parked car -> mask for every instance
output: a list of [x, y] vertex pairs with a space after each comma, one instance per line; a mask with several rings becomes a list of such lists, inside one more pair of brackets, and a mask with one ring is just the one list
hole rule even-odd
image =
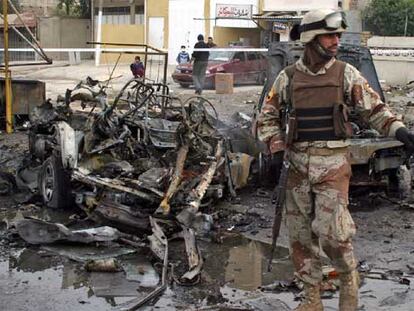
[[[204, 88], [214, 88], [215, 84], [215, 75], [218, 73], [233, 73], [234, 85], [251, 84], [264, 84], [266, 80], [267, 61], [266, 57], [259, 52], [247, 51], [211, 51], [206, 72], [206, 76]], [[193, 84], [192, 75], [193, 65], [188, 63], [178, 65], [175, 71], [172, 75], [173, 80], [181, 86], [186, 88]]]

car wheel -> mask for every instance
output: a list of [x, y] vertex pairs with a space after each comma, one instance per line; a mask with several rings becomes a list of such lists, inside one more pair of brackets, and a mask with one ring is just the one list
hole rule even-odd
[[64, 209], [71, 206], [73, 202], [70, 187], [70, 180], [68, 175], [65, 171], [59, 158], [55, 156], [49, 156], [43, 163], [41, 168], [39, 172], [38, 181], [39, 193], [41, 196], [43, 203], [47, 206], [51, 208], [60, 209]]
[[404, 200], [409, 198], [411, 194], [412, 186], [412, 177], [411, 170], [406, 167], [408, 166], [404, 165], [402, 165], [397, 169], [397, 173], [398, 191], [400, 196], [401, 197], [399, 198]]
[[186, 84], [184, 84], [180, 83], [179, 85], [183, 88], [189, 88], [190, 85]]

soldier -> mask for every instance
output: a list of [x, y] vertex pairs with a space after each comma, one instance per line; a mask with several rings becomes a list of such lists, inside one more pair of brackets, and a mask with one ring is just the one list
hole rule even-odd
[[355, 225], [348, 210], [348, 191], [351, 172], [347, 138], [353, 133], [348, 118], [348, 111], [351, 107], [376, 130], [385, 135], [392, 136], [403, 142], [409, 151], [414, 150], [414, 135], [410, 134], [401, 121], [396, 118], [369, 85], [358, 70], [351, 65], [335, 59], [338, 50], [339, 40], [347, 25], [343, 12], [324, 9], [309, 12], [304, 16], [296, 34], [298, 39], [305, 44], [304, 54], [295, 64], [282, 70], [276, 79], [267, 97], [262, 111], [258, 119], [258, 137], [267, 144], [271, 153], [275, 153], [284, 150], [284, 112], [288, 106], [293, 110], [296, 117], [296, 127], [294, 131], [294, 141], [289, 150], [290, 168], [286, 193], [286, 219], [289, 235], [291, 256], [295, 269], [295, 274], [305, 285], [305, 300], [294, 310], [301, 311], [315, 311], [323, 310], [320, 294], [320, 285], [322, 275], [319, 251], [321, 246], [340, 276], [340, 288], [339, 311], [356, 311], [358, 306], [359, 277], [356, 270], [357, 262], [353, 254], [352, 238], [356, 230]]

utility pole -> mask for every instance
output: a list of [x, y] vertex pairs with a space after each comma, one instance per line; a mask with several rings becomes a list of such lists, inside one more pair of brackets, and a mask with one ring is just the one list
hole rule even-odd
[[99, 8], [98, 19], [97, 32], [97, 36], [96, 40], [98, 43], [95, 47], [95, 65], [98, 66], [99, 66], [100, 62], [101, 52], [101, 45], [99, 44], [102, 40], [102, 28], [103, 0], [99, 0]]
[[13, 132], [12, 115], [11, 80], [11, 74], [9, 70], [9, 54], [8, 47], [9, 43], [8, 36], [8, 0], [3, 0], [3, 5], [4, 27], [4, 48], [5, 80], [5, 92], [6, 115], [6, 132], [10, 134]]
[[405, 23], [404, 32], [404, 36], [407, 36], [408, 20], [408, 7], [405, 11]]

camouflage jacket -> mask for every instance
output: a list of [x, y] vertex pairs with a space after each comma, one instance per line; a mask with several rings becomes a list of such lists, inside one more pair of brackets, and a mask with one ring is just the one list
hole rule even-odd
[[[401, 121], [397, 119], [386, 104], [381, 101], [380, 97], [370, 86], [366, 80], [356, 68], [349, 64], [346, 64], [344, 75], [344, 89], [345, 91], [344, 98], [347, 105], [354, 107], [356, 113], [360, 115], [371, 127], [386, 136], [395, 136], [396, 130], [404, 125]], [[267, 143], [271, 153], [280, 151], [284, 149], [284, 133], [281, 128], [280, 111], [287, 102], [288, 90], [288, 76], [283, 69], [277, 77], [265, 100], [265, 103], [259, 116], [257, 122], [257, 134], [259, 139]], [[333, 64], [336, 60], [334, 58], [316, 73], [311, 72], [304, 64], [302, 58], [296, 62], [296, 68], [301, 71], [311, 75], [323, 75]], [[338, 147], [343, 147], [349, 144], [347, 141], [334, 141], [330, 142], [325, 142], [322, 144], [333, 148]]]

